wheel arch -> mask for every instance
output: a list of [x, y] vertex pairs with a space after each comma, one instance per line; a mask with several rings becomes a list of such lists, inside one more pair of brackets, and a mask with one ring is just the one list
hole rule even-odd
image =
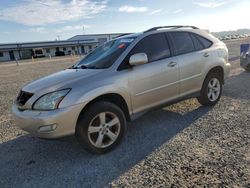
[[125, 116], [127, 121], [131, 121], [129, 110], [128, 106], [125, 99], [119, 94], [115, 93], [107, 93], [109, 94], [104, 94], [97, 97], [90, 101], [84, 106], [79, 115], [78, 118], [86, 111], [87, 111], [89, 107], [93, 104], [97, 102], [103, 101], [112, 103], [118, 106], [123, 112]]
[[207, 73], [205, 78], [203, 82], [203, 84], [208, 75], [210, 75], [212, 73], [217, 73], [221, 76], [222, 82], [223, 85], [224, 83], [224, 70], [222, 66], [218, 65], [219, 66], [212, 67]]

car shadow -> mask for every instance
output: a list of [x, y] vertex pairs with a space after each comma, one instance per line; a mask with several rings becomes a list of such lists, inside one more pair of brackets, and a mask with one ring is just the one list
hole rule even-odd
[[181, 113], [167, 109], [162, 109], [148, 113], [134, 121], [128, 125], [127, 133], [122, 143], [113, 151], [104, 155], [94, 155], [87, 152], [81, 148], [73, 137], [69, 137], [56, 140], [42, 140], [29, 135], [22, 136], [8, 142], [0, 144], [0, 181], [1, 187], [91, 187], [103, 187], [131, 168], [150, 154], [155, 150], [189, 126], [196, 120], [212, 109], [208, 107], [203, 107], [196, 105], [194, 109], [186, 113]]

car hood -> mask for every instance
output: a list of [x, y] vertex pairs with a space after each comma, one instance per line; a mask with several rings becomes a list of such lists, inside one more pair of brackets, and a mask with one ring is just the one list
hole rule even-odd
[[67, 69], [62, 71], [61, 71], [47, 76], [34, 81], [24, 86], [22, 90], [27, 92], [34, 93], [38, 92], [42, 90], [45, 90], [45, 92], [51, 92], [56, 90], [66, 88], [70, 88], [69, 85], [80, 80], [88, 78], [93, 76], [103, 71], [104, 70], [98, 69]]

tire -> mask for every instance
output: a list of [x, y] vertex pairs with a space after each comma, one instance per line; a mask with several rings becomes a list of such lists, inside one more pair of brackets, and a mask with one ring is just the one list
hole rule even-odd
[[206, 78], [204, 82], [201, 90], [200, 95], [197, 99], [198, 99], [199, 103], [205, 106], [212, 106], [216, 104], [220, 99], [222, 92], [222, 76], [217, 73], [210, 73]]
[[126, 119], [124, 114], [122, 110], [117, 106], [112, 103], [108, 102], [96, 102], [85, 110], [84, 113], [80, 113], [76, 127], [76, 131], [75, 135], [80, 145], [85, 149], [95, 154], [101, 154], [106, 153], [114, 149], [121, 141], [125, 133], [126, 127]]

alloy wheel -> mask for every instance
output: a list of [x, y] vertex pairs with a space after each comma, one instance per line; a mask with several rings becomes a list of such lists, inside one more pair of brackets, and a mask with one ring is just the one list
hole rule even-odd
[[214, 78], [210, 80], [208, 84], [208, 90], [207, 95], [209, 100], [213, 102], [217, 100], [218, 99], [220, 95], [221, 89], [220, 81], [216, 78]]
[[120, 133], [121, 126], [120, 121], [117, 115], [111, 112], [102, 112], [98, 114], [93, 118], [88, 127], [88, 138], [91, 144], [96, 147], [99, 148], [105, 148], [113, 144], [117, 139]]

